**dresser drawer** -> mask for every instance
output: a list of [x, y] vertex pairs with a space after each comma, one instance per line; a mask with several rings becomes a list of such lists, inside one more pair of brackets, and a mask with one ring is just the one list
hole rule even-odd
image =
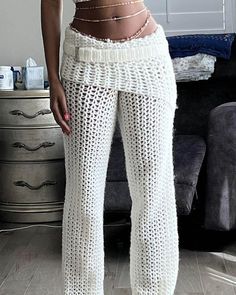
[[21, 126], [29, 126], [52, 125], [58, 125], [53, 116], [53, 114], [50, 108], [50, 98], [19, 98], [21, 99], [16, 98], [6, 99], [2, 98], [0, 101], [0, 125], [5, 127], [14, 126], [20, 127]]
[[28, 129], [24, 128], [22, 129], [4, 128], [0, 128], [0, 160], [5, 161], [32, 161], [43, 160], [64, 159], [64, 153], [63, 138], [62, 131], [60, 127], [49, 127], [47, 128], [42, 128], [38, 129], [34, 128]]
[[63, 216], [63, 202], [44, 203], [32, 204], [21, 204], [9, 203], [9, 202], [5, 204], [0, 202], [0, 220], [5, 222], [28, 223], [39, 223], [46, 222], [61, 221]]
[[65, 183], [65, 171], [64, 160], [56, 160], [58, 161], [38, 162], [0, 162], [0, 202], [25, 203], [59, 202], [64, 201]]

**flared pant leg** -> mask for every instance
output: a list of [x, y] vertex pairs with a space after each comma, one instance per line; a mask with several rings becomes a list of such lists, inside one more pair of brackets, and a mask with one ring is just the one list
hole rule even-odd
[[71, 115], [70, 125], [73, 132], [68, 136], [63, 134], [64, 142], [66, 177], [66, 187], [63, 216], [62, 243], [62, 267], [64, 295], [104, 295], [103, 285], [104, 273], [103, 217], [104, 194], [107, 169], [112, 139], [115, 125], [117, 104], [117, 92], [107, 88], [90, 86], [69, 81], [63, 80], [63, 85], [67, 99], [68, 109]]
[[107, 88], [77, 83], [63, 80], [68, 108], [71, 115], [70, 124], [73, 132], [68, 136], [64, 135], [65, 160], [66, 172], [66, 190], [63, 217], [62, 262], [63, 279], [65, 295], [104, 295], [104, 257], [103, 234], [103, 218], [105, 183], [108, 163], [117, 112], [125, 152], [126, 168], [129, 187], [132, 200], [131, 219], [130, 276], [132, 295], [173, 295], [177, 278], [179, 257], [178, 246], [177, 215], [175, 197], [173, 162], [173, 130], [174, 112], [168, 101], [162, 97], [170, 91], [166, 88], [155, 96], [148, 96], [122, 91], [118, 92]]
[[173, 123], [175, 113], [167, 101], [169, 95], [176, 95], [166, 88], [159, 92], [156, 97], [150, 97], [127, 92], [119, 92], [118, 117], [124, 147], [126, 162], [126, 169], [130, 193], [132, 201], [131, 218], [130, 274], [130, 279], [132, 291], [132, 295], [173, 295], [175, 288], [178, 273], [179, 257], [177, 219], [174, 180], [173, 154], [172, 150], [173, 146], [173, 136], [174, 132]]

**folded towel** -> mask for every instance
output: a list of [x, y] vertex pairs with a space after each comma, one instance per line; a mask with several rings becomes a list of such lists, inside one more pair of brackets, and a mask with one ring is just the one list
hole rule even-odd
[[216, 57], [211, 55], [199, 53], [193, 56], [181, 57], [174, 58], [172, 59], [176, 80], [179, 82], [196, 81], [201, 80], [205, 80], [209, 79], [214, 71], [216, 59]]
[[230, 59], [231, 51], [232, 44], [234, 40], [236, 33], [227, 33], [225, 34], [198, 34], [188, 35], [168, 36], [167, 39], [169, 46], [170, 54], [172, 58], [178, 57], [182, 57], [194, 55], [198, 53], [203, 53], [226, 59]]

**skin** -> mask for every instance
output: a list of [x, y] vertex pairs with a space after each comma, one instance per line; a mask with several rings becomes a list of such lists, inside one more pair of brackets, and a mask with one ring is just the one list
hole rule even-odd
[[[147, 11], [144, 11], [139, 14], [126, 19], [106, 21], [104, 22], [88, 22], [80, 20], [74, 19], [73, 20], [71, 25], [80, 31], [98, 38], [109, 38], [113, 40], [117, 40], [131, 36], [137, 32], [142, 26], [144, 24], [147, 17]], [[79, 9], [75, 10], [75, 17], [87, 19], [98, 19], [111, 18], [114, 16], [118, 17], [133, 14], [141, 10], [146, 7], [144, 2], [139, 2], [135, 3], [121, 6], [83, 10]], [[131, 0], [92, 0], [88, 2], [78, 2], [76, 5], [77, 8], [105, 5], [120, 3], [125, 3]], [[150, 22], [142, 33], [139, 37], [143, 37], [146, 35], [150, 34], [156, 30], [157, 24], [153, 17], [151, 16]]]
[[70, 134], [71, 130], [68, 123], [69, 117], [63, 115], [68, 113], [68, 112], [64, 90], [60, 80], [59, 73], [59, 53], [61, 33], [62, 11], [62, 0], [41, 0], [41, 20], [42, 34], [44, 46], [46, 64], [47, 64], [48, 75], [48, 79], [50, 87], [50, 108], [53, 113], [55, 120], [61, 128], [64, 133], [68, 135]]
[[[59, 75], [59, 56], [61, 32], [62, 15], [63, 7], [63, 0], [41, 0], [41, 25], [45, 56], [48, 73], [48, 77], [50, 88], [50, 107], [55, 120], [65, 134], [69, 135], [72, 131], [69, 125], [70, 116], [68, 111], [64, 89], [61, 83]], [[147, 10], [137, 15], [126, 19], [106, 21], [104, 22], [87, 22], [75, 19], [72, 20], [71, 25], [79, 31], [93, 36], [99, 38], [109, 38], [113, 40], [117, 40], [131, 36], [137, 32], [141, 28], [145, 21], [147, 16]], [[87, 19], [99, 19], [116, 17], [129, 15], [139, 11], [145, 7], [144, 2], [139, 2], [137, 3], [114, 7], [93, 9], [91, 10], [76, 10], [74, 16]], [[126, 2], [130, 0], [92, 0], [88, 2], [77, 3], [75, 7], [98, 6]], [[157, 24], [152, 15], [150, 21], [142, 33], [138, 38], [143, 37], [154, 32], [157, 28]]]

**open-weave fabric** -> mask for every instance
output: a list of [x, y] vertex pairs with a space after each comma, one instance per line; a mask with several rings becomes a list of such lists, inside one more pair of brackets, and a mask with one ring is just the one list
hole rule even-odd
[[[113, 42], [108, 37], [106, 41], [102, 41], [74, 31], [68, 26], [65, 31], [65, 38], [63, 44], [64, 48], [73, 47], [79, 49], [83, 54], [83, 49], [89, 49], [94, 50], [102, 49], [99, 53], [102, 57], [107, 49], [111, 49], [115, 50], [120, 49], [124, 52], [123, 57], [124, 61], [108, 62], [97, 62], [96, 59], [90, 62], [79, 61], [73, 56], [63, 51], [60, 73], [61, 77], [67, 80], [81, 82], [91, 85], [102, 86], [116, 90], [131, 92], [138, 94], [145, 94], [151, 96], [155, 96], [157, 92], [163, 89], [166, 94], [165, 98], [172, 108], [176, 109], [176, 98], [177, 94], [173, 64], [169, 52], [168, 44], [163, 27], [159, 24], [155, 32], [144, 37], [122, 42]], [[156, 55], [150, 57], [150, 52], [147, 51], [143, 52], [139, 48], [148, 46], [152, 48], [156, 47]], [[125, 49], [128, 53], [132, 49], [136, 49], [131, 60], [125, 59]], [[168, 94], [166, 89], [170, 89], [171, 95]], [[116, 54], [113, 55], [115, 60]], [[168, 74], [168, 79], [165, 78]]]
[[[178, 275], [179, 257], [176, 202], [175, 195], [173, 157], [173, 128], [176, 98], [176, 87], [169, 54], [166, 46], [166, 54], [156, 62], [154, 68], [151, 59], [128, 63], [127, 67], [129, 73], [133, 72], [137, 75], [136, 89], [134, 79], [127, 76], [127, 80], [119, 84], [120, 75], [112, 78], [116, 86], [110, 83], [108, 88], [105, 78], [93, 79], [97, 75], [96, 66], [100, 69], [101, 65], [96, 63], [82, 62], [81, 67], [69, 57], [65, 56], [62, 81], [71, 118], [69, 122], [72, 131], [70, 135], [63, 135], [65, 156], [66, 184], [62, 232], [62, 270], [65, 295], [104, 295], [104, 261], [105, 253], [104, 248], [103, 229], [104, 198], [107, 169], [116, 119], [118, 119], [124, 146], [127, 177], [132, 202], [131, 217], [130, 274], [130, 283], [133, 295], [173, 295]], [[142, 70], [137, 66], [139, 62], [147, 69], [157, 72], [156, 80], [144, 81], [146, 88], [137, 84], [142, 82]], [[107, 79], [113, 63], [103, 65], [108, 71]], [[146, 42], [154, 39], [150, 38], [139, 39], [138, 43]], [[92, 40], [85, 37], [79, 41], [83, 44]], [[147, 94], [149, 88], [158, 90], [152, 95]], [[126, 46], [131, 45], [131, 41], [126, 41]], [[109, 46], [118, 46], [116, 42]], [[102, 46], [104, 42], [95, 43]], [[123, 91], [127, 89], [132, 91]]]

